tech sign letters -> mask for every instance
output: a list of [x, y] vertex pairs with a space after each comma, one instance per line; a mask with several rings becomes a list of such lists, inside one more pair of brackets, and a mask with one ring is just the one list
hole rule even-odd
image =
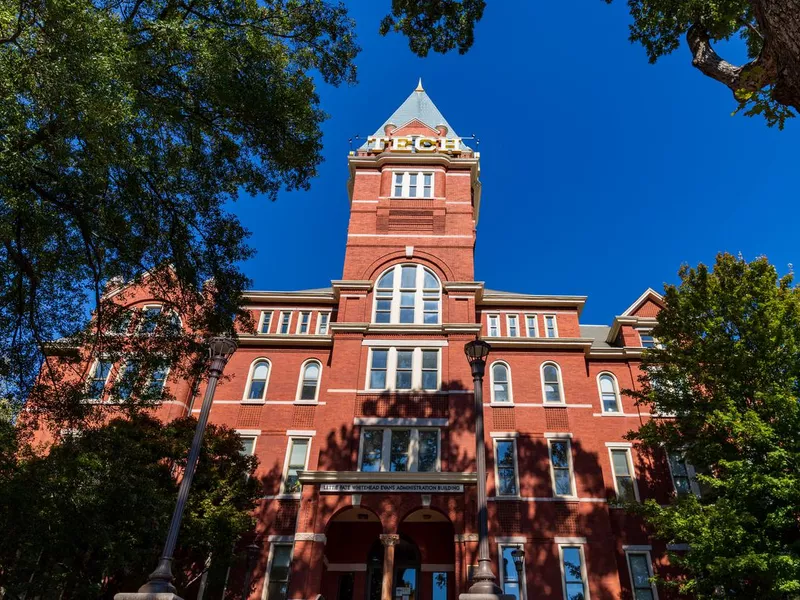
[[437, 153], [457, 154], [461, 153], [461, 138], [432, 137], [422, 136], [371, 136], [367, 138], [369, 153], [380, 153], [386, 151], [408, 153]]

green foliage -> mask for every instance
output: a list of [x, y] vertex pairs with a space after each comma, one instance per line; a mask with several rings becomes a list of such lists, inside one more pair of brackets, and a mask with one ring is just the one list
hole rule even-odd
[[[0, 586], [9, 598], [33, 597], [52, 598], [112, 598], [115, 592], [139, 586], [156, 564], [177, 495], [176, 474], [185, 462], [196, 422], [188, 417], [165, 424], [144, 415], [128, 419], [117, 419], [102, 427], [66, 437], [45, 455], [34, 454], [30, 448], [20, 447], [14, 470], [2, 479], [3, 510], [0, 515]], [[210, 553], [224, 565], [237, 538], [253, 526], [251, 512], [259, 495], [258, 482], [245, 476], [256, 468], [255, 458], [241, 456], [239, 436], [230, 429], [209, 425], [180, 535], [175, 568], [179, 590], [198, 573]]]
[[435, 52], [444, 53], [457, 48], [460, 54], [466, 53], [474, 43], [474, 26], [482, 17], [486, 4], [485, 0], [392, 0], [392, 12], [383, 18], [380, 25], [380, 35], [385, 35], [392, 31], [401, 33], [407, 36], [410, 48], [415, 54], [425, 57], [432, 48]]
[[[249, 283], [237, 265], [253, 253], [246, 243], [249, 233], [223, 206], [241, 193], [260, 194], [273, 201], [280, 190], [307, 189], [321, 161], [321, 109], [315, 81], [336, 85], [356, 82], [354, 24], [344, 4], [313, 0], [0, 0], [0, 357], [0, 391], [17, 413], [23, 402], [67, 424], [87, 418], [80, 382], [87, 376], [87, 356], [76, 356], [66, 374], [60, 360], [41, 362], [55, 350], [90, 347], [94, 356], [108, 352], [145, 365], [153, 345], [136, 342], [124, 347], [106, 332], [117, 329], [124, 316], [103, 294], [106, 285], [118, 279], [141, 282], [146, 273], [153, 296], [180, 312], [189, 335], [173, 335], [164, 357], [175, 373], [193, 379], [200, 368], [194, 361], [203, 346], [190, 332], [218, 333], [230, 329], [235, 316], [247, 327], [253, 326], [240, 310], [242, 289]], [[382, 26], [407, 33], [413, 50], [424, 57], [430, 47], [441, 53], [456, 47], [463, 53], [472, 43], [473, 23], [481, 17], [484, 1], [396, 3]]]
[[653, 419], [630, 436], [651, 448], [682, 454], [697, 468], [702, 498], [683, 498], [663, 507], [650, 500], [640, 509], [659, 536], [671, 543], [689, 543], [689, 552], [672, 558], [686, 572], [686, 578], [671, 583], [695, 598], [796, 598], [800, 593], [800, 379], [800, 291], [792, 282], [792, 275], [780, 276], [764, 257], [750, 262], [721, 253], [713, 267], [681, 268], [681, 285], [666, 287], [666, 305], [653, 332], [664, 347], [646, 351], [643, 363], [647, 376], [641, 379], [641, 391], [631, 393], [654, 413], [675, 414], [675, 419]]
[[[764, 46], [763, 29], [757, 21], [753, 9], [753, 3], [746, 0], [627, 0], [629, 11], [633, 21], [630, 25], [630, 40], [643, 46], [650, 62], [654, 63], [660, 58], [677, 50], [690, 27], [697, 26], [707, 33], [711, 41], [727, 41], [739, 37], [745, 45], [750, 59], [757, 59]], [[745, 73], [741, 88], [735, 91], [738, 107], [733, 114], [741, 112], [746, 116], [762, 115], [770, 127], [777, 125], [782, 130], [787, 120], [797, 115], [793, 109], [774, 97], [774, 82], [768, 77], [757, 86], [758, 90], [751, 90]], [[749, 78], [753, 81], [755, 73], [749, 73]]]

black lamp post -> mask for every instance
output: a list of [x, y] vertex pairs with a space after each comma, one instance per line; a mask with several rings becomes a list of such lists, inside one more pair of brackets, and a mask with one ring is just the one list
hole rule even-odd
[[243, 592], [242, 596], [243, 600], [247, 600], [249, 598], [251, 585], [252, 574], [261, 549], [259, 545], [254, 541], [246, 547], [246, 570], [243, 588]]
[[511, 554], [517, 574], [518, 588], [520, 591], [520, 595], [519, 600], [525, 600], [526, 596], [526, 591], [524, 588], [523, 579], [524, 559], [525, 553], [521, 545], [518, 545], [517, 548], [512, 551]]
[[188, 495], [196, 468], [213, 398], [218, 380], [225, 366], [237, 347], [237, 342], [228, 337], [215, 337], [210, 340], [209, 349], [209, 357], [211, 361], [209, 372], [209, 378], [183, 477], [179, 488], [178, 497], [171, 520], [167, 538], [157, 568], [149, 575], [148, 580], [136, 593], [122, 593], [115, 595], [115, 600], [181, 600], [176, 594], [176, 589], [172, 583], [174, 578], [171, 567], [175, 547]]
[[476, 338], [465, 345], [465, 353], [470, 364], [474, 383], [474, 398], [476, 434], [477, 496], [479, 548], [478, 567], [473, 576], [473, 583], [468, 592], [460, 595], [460, 600], [489, 600], [495, 598], [501, 598], [505, 600], [513, 600], [512, 596], [503, 594], [502, 590], [496, 583], [496, 578], [492, 570], [489, 554], [486, 484], [486, 469], [483, 412], [482, 391], [486, 363], [491, 347], [487, 342]]

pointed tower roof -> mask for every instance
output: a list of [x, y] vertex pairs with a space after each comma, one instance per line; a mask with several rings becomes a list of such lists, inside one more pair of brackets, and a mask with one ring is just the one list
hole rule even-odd
[[[455, 138], [459, 137], [436, 106], [423, 88], [422, 79], [420, 78], [417, 87], [410, 95], [375, 132], [374, 136], [384, 136], [388, 125], [393, 129], [400, 129], [416, 120], [436, 131], [439, 126], [446, 127], [446, 138]], [[461, 142], [462, 149], [469, 149], [466, 145]], [[368, 145], [364, 144], [362, 148]]]

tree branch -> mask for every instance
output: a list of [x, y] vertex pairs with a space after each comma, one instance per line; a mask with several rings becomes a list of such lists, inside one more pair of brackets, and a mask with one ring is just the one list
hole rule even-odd
[[735, 93], [741, 89], [757, 91], [774, 80], [774, 65], [762, 54], [752, 61], [742, 66], [736, 66], [722, 59], [713, 49], [708, 32], [701, 25], [695, 24], [687, 30], [686, 39], [693, 56], [692, 64], [705, 75], [725, 85]]

